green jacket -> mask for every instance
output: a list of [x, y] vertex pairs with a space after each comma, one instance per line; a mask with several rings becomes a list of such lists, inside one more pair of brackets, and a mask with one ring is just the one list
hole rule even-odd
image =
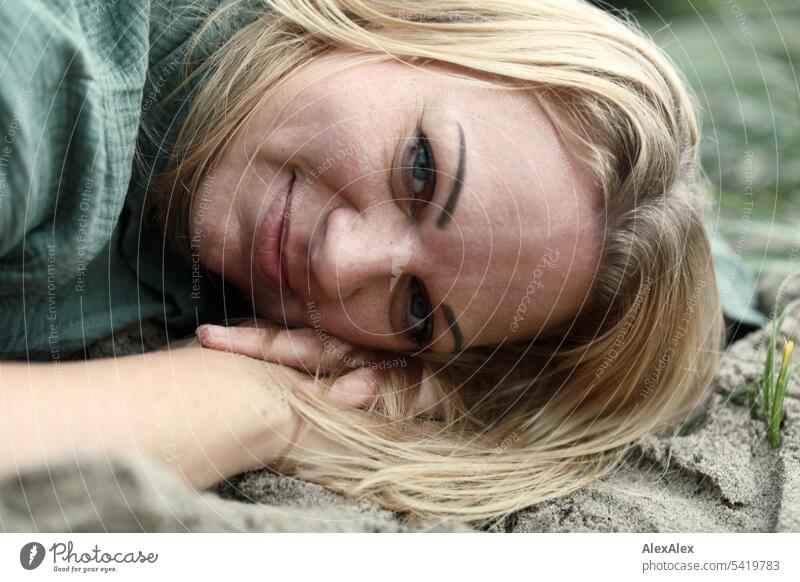
[[[142, 224], [138, 211], [149, 183], [162, 165], [189, 102], [189, 93], [164, 103], [163, 99], [179, 81], [180, 63], [192, 34], [206, 15], [193, 0], [158, 1], [138, 0], [15, 0], [0, 4], [0, 354], [4, 358], [59, 359], [136, 322], [153, 318], [164, 320], [173, 334], [191, 333], [199, 322], [223, 317], [222, 286], [209, 274], [163, 250], [162, 235]], [[200, 55], [211, 51], [258, 11], [239, 9], [203, 37]], [[138, 135], [141, 120], [157, 130], [155, 136]], [[212, 10], [223, 0], [205, 0], [202, 7]]]
[[[191, 91], [163, 102], [178, 81], [189, 40], [207, 14], [197, 6], [212, 10], [225, 0], [102, 0], [12, 0], [0, 3], [0, 357], [59, 360], [120, 329], [153, 317], [163, 320], [173, 334], [191, 333], [197, 324], [232, 314], [222, 300], [234, 295], [205, 271], [183, 262], [164, 249], [162, 235], [142, 225], [138, 212], [149, 183], [157, 176], [191, 99]], [[204, 36], [197, 55], [209, 54], [238, 28], [265, 10], [263, 3], [253, 0], [251, 5], [232, 11]], [[748, 306], [749, 296], [736, 298], [722, 302], [732, 306], [734, 318], [759, 318]], [[140, 122], [153, 131], [146, 136], [139, 130]]]

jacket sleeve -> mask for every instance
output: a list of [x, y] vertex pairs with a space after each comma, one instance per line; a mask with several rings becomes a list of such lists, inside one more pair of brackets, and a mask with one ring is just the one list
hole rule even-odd
[[54, 247], [59, 251], [59, 279], [68, 280], [81, 265], [89, 261], [108, 243], [119, 216], [129, 184], [147, 62], [149, 2], [98, 2], [94, 0], [16, 0], [0, 3], [0, 296], [7, 295], [14, 286], [40, 278]]

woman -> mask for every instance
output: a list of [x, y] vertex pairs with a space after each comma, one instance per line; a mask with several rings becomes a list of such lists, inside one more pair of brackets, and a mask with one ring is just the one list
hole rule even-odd
[[[6, 470], [78, 449], [140, 447], [173, 463], [194, 486], [203, 487], [248, 468], [268, 465], [419, 518], [484, 519], [564, 494], [610, 472], [640, 436], [682, 420], [704, 396], [722, 344], [721, 317], [710, 248], [702, 219], [708, 196], [697, 165], [698, 128], [691, 99], [671, 64], [632, 26], [582, 1], [439, 1], [432, 13], [429, 2], [276, 0], [227, 3], [122, 6], [91, 4], [62, 12], [30, 2], [14, 8], [2, 41], [9, 57], [13, 30], [32, 34], [30, 62], [8, 59], [15, 82], [33, 70], [44, 77], [23, 94], [21, 109], [52, 99], [59, 117], [15, 115], [31, 141], [13, 146], [4, 185], [2, 217], [4, 354], [62, 361], [62, 356], [136, 321], [160, 316], [173, 336], [197, 325], [200, 342], [138, 356], [63, 364], [4, 363], [0, 371], [12, 424], [1, 445]], [[32, 145], [53, 149], [44, 159], [60, 161], [40, 176]], [[4, 124], [9, 128], [16, 109], [4, 76]], [[245, 326], [212, 325], [234, 317], [246, 317]], [[59, 81], [72, 87], [69, 100], [58, 91]], [[141, 119], [134, 165], [135, 121]], [[56, 28], [56, 46], [44, 39]]]

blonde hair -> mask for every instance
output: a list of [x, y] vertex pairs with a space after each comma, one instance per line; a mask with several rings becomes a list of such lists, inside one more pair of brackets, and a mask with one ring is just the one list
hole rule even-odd
[[[272, 0], [264, 14], [242, 28], [186, 78], [203, 80], [178, 137], [155, 200], [167, 229], [176, 240], [186, 235], [190, 200], [231, 134], [288, 73], [332, 47], [349, 47], [376, 59], [399, 59], [416, 64], [438, 60], [500, 77], [507, 89], [526, 89], [546, 110], [563, 140], [591, 169], [602, 192], [605, 226], [601, 263], [592, 290], [592, 304], [548, 338], [469, 350], [450, 356], [425, 354], [383, 374], [380, 403], [366, 412], [331, 409], [324, 399], [297, 388], [287, 389], [287, 397], [305, 421], [349, 451], [340, 455], [321, 456], [294, 447], [280, 468], [353, 497], [371, 498], [384, 507], [420, 519], [442, 518], [469, 521], [500, 518], [518, 509], [569, 493], [617, 468], [638, 438], [657, 429], [669, 429], [706, 396], [722, 341], [722, 325], [709, 242], [702, 223], [707, 194], [698, 165], [698, 126], [691, 97], [671, 64], [632, 23], [578, 0], [436, 0]], [[412, 412], [422, 373], [435, 390], [442, 412], [438, 419], [420, 420]], [[210, 15], [209, 23], [223, 16], [229, 5]], [[291, 377], [276, 371], [276, 377], [291, 385]]]

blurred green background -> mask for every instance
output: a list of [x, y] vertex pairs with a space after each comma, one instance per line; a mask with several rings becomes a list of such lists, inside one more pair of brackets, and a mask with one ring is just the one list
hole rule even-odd
[[758, 275], [762, 283], [779, 278], [800, 266], [800, 96], [800, 0], [614, 0], [600, 5], [629, 11], [681, 69], [698, 98], [703, 122], [702, 163], [715, 188], [718, 206], [712, 228], [726, 239], [738, 257]]

